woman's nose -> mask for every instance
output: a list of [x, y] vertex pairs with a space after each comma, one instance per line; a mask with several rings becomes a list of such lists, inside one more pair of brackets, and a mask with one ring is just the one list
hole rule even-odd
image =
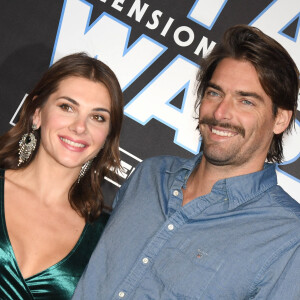
[[85, 133], [87, 129], [86, 124], [86, 120], [84, 118], [78, 117], [72, 122], [72, 123], [69, 128], [70, 128], [70, 130], [77, 134], [81, 134]]

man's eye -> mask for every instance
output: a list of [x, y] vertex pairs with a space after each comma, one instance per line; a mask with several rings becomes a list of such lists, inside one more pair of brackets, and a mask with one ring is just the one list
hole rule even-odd
[[65, 111], [70, 112], [72, 111], [72, 107], [70, 105], [66, 104], [62, 104], [58, 106], [60, 107], [60, 108]]
[[248, 105], [252, 105], [254, 104], [250, 101], [245, 99], [241, 101], [243, 102], [241, 103]]
[[219, 95], [216, 91], [208, 90], [207, 93], [207, 95], [215, 97], [219, 96]]

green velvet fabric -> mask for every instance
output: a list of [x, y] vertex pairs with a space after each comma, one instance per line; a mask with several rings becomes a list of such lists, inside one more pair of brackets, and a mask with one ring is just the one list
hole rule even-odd
[[9, 238], [6, 226], [4, 208], [4, 170], [0, 170], [0, 216], [1, 220], [0, 227], [0, 299], [7, 299], [15, 300], [20, 299], [24, 300], [35, 299], [51, 299], [60, 300], [71, 299], [78, 281], [104, 228], [109, 216], [108, 214], [102, 213], [97, 221], [92, 224], [86, 224], [82, 233], [78, 241], [70, 253], [62, 260], [45, 270], [28, 278], [23, 278], [18, 266]]

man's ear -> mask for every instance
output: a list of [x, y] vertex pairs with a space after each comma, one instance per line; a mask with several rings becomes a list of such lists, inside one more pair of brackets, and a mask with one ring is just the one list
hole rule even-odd
[[292, 116], [292, 112], [291, 110], [287, 110], [280, 108], [278, 108], [278, 111], [276, 116], [275, 119], [274, 129], [273, 130], [274, 134], [279, 134], [285, 131], [289, 124]]

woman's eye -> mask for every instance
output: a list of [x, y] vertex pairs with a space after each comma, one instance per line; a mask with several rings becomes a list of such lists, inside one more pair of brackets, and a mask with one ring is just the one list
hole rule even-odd
[[72, 111], [72, 107], [70, 105], [66, 104], [62, 104], [58, 106], [60, 107], [60, 108], [65, 111], [70, 112]]
[[96, 122], [101, 122], [105, 121], [104, 117], [100, 115], [93, 115], [91, 118], [94, 120], [98, 121]]

